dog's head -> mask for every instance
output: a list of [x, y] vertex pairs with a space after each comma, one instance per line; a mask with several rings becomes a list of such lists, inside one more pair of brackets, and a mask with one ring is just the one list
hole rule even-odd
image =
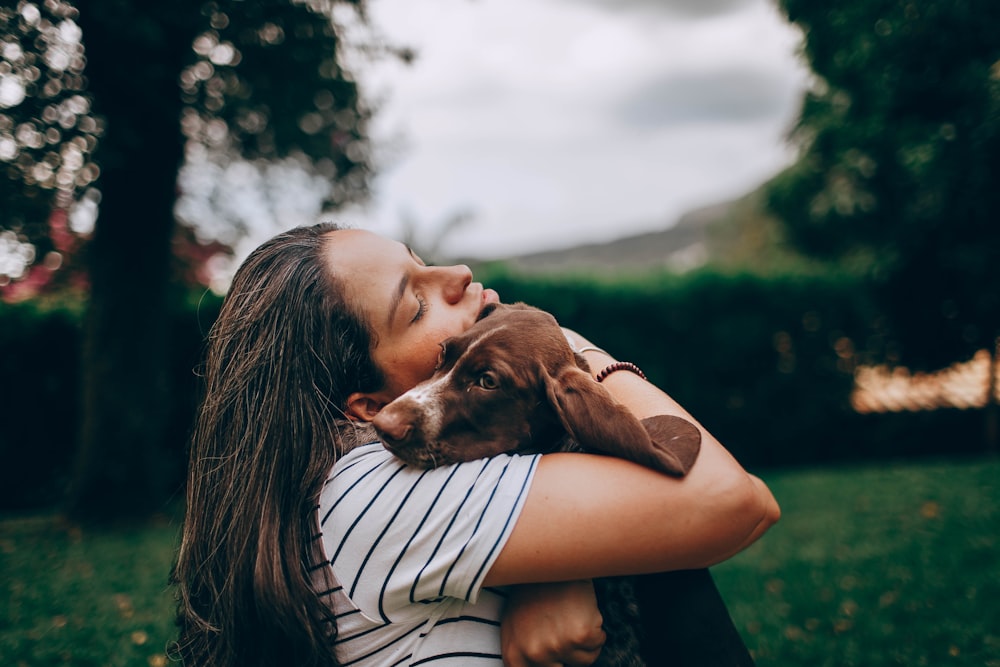
[[594, 381], [582, 356], [574, 353], [555, 319], [550, 314], [523, 304], [502, 305], [488, 305], [472, 328], [442, 344], [441, 358], [433, 376], [384, 407], [372, 422], [388, 449], [408, 464], [425, 468], [491, 456], [505, 452], [544, 452], [557, 450], [567, 434], [583, 448], [621, 456], [673, 475], [683, 475], [693, 462], [700, 445], [700, 431], [690, 423], [677, 417], [654, 417], [641, 423]]
[[407, 463], [425, 468], [490, 456], [509, 451], [527, 451], [534, 443], [559, 440], [559, 424], [548, 405], [542, 380], [549, 368], [576, 364], [575, 357], [555, 319], [546, 312], [520, 304], [508, 305], [492, 304], [483, 309], [477, 322], [463, 334], [443, 342], [438, 366], [433, 376], [382, 408], [373, 422], [388, 449]]

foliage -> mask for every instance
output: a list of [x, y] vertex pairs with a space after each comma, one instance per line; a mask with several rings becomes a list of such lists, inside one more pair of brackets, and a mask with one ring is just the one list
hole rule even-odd
[[[98, 178], [99, 170], [93, 159], [93, 152], [102, 133], [101, 121], [93, 115], [84, 73], [85, 60], [75, 8], [64, 2], [31, 3], [22, 2], [0, 5], [0, 50], [2, 57], [3, 92], [0, 96], [0, 162], [4, 171], [0, 183], [0, 207], [4, 212], [0, 228], [13, 232], [20, 241], [35, 246], [34, 261], [41, 264], [49, 253], [67, 251], [59, 237], [53, 238], [48, 224], [52, 209], [67, 209], [78, 195]], [[0, 281], [21, 278], [12, 268], [8, 274], [0, 273]]]
[[[329, 203], [336, 205], [365, 197], [371, 170], [366, 131], [369, 113], [342, 61], [344, 44], [335, 8], [353, 8], [363, 17], [363, 0], [178, 0], [168, 3], [123, 0], [19, 1], [16, 9], [3, 5], [3, 107], [0, 122], [0, 161], [8, 163], [4, 192], [16, 192], [21, 185], [38, 185], [28, 208], [15, 201], [0, 220], [0, 228], [10, 225], [0, 243], [19, 252], [51, 237], [52, 220], [67, 220], [66, 210], [81, 187], [100, 194], [89, 199], [96, 222], [85, 249], [90, 301], [81, 350], [79, 449], [73, 468], [69, 507], [79, 516], [148, 512], [157, 503], [160, 458], [167, 454], [170, 415], [168, 367], [172, 354], [168, 315], [174, 307], [172, 249], [178, 238], [174, 216], [178, 171], [185, 157], [291, 158], [332, 183]], [[52, 267], [73, 248], [57, 248], [57, 253], [20, 255]], [[42, 142], [41, 159], [28, 149]], [[8, 93], [20, 85], [23, 96]], [[62, 197], [48, 197], [54, 187]]]
[[1000, 174], [1000, 6], [992, 0], [862, 0], [821, 4], [810, 0], [781, 0], [780, 6], [805, 35], [804, 54], [817, 78], [806, 96], [793, 138], [801, 149], [800, 160], [770, 184], [770, 205], [785, 225], [791, 242], [819, 257], [850, 258], [867, 266], [876, 282], [879, 298], [901, 346], [887, 361], [937, 369], [992, 345], [1000, 332], [1000, 188], [995, 187]]
[[[299, 167], [310, 170], [333, 183], [327, 204], [334, 207], [366, 196], [371, 159], [365, 130], [370, 113], [360, 99], [355, 82], [339, 61], [342, 28], [332, 20], [335, 4], [355, 5], [361, 13], [360, 0], [254, 0], [187, 1], [163, 14], [138, 2], [119, 7], [99, 0], [18, 2], [0, 6], [4, 87], [0, 100], [0, 159], [4, 172], [0, 182], [1, 228], [30, 250], [26, 268], [57, 262], [49, 253], [67, 255], [75, 251], [49, 221], [53, 211], [75, 210], [80, 218], [71, 231], [87, 236], [100, 194], [93, 188], [103, 169], [94, 155], [106, 130], [108, 100], [97, 99], [87, 79], [102, 73], [89, 71], [82, 24], [130, 21], [131, 45], [179, 40], [186, 55], [176, 71], [166, 71], [172, 62], [121, 64], [116, 73], [136, 75], [127, 85], [150, 96], [167, 81], [171, 97], [182, 103], [181, 117], [169, 118], [171, 136], [183, 137], [196, 154], [266, 160], [293, 154]], [[27, 274], [0, 265], [2, 283], [24, 279]], [[141, 124], [129, 129], [141, 134], [155, 129]], [[127, 60], [136, 54], [113, 52], [115, 60]], [[89, 188], [89, 199], [80, 199]]]
[[337, 201], [354, 199], [364, 190], [368, 153], [365, 125], [368, 113], [359, 98], [357, 86], [339, 58], [343, 47], [340, 28], [332, 20], [334, 4], [360, 5], [359, 0], [314, 0], [310, 2], [282, 0], [208, 2], [201, 7], [208, 23], [192, 42], [197, 60], [180, 74], [181, 90], [187, 107], [182, 128], [186, 137], [211, 145], [216, 144], [222, 127], [243, 156], [269, 158], [297, 151], [318, 162], [319, 169], [332, 180], [354, 179]]
[[[744, 639], [761, 665], [832, 667], [948, 664], [957, 667], [989, 665], [1000, 647], [1000, 608], [994, 603], [1000, 592], [1000, 546], [995, 528], [1000, 517], [1000, 463], [987, 460], [760, 473], [781, 503], [784, 517], [757, 545], [712, 570]], [[175, 636], [171, 623], [174, 601], [165, 584], [178, 533], [178, 523], [161, 517], [145, 525], [99, 530], [81, 529], [51, 516], [0, 519], [0, 577], [6, 592], [0, 598], [0, 664], [167, 665], [164, 649]]]

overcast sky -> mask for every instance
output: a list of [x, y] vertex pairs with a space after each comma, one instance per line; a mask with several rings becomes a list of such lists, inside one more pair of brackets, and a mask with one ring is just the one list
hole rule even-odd
[[368, 96], [381, 102], [373, 132], [382, 145], [382, 167], [372, 204], [347, 220], [398, 238], [403, 218], [415, 222], [425, 245], [447, 218], [468, 210], [474, 217], [443, 246], [447, 254], [495, 257], [613, 238], [667, 227], [688, 210], [746, 194], [791, 161], [792, 154], [783, 137], [795, 116], [807, 73], [796, 56], [800, 36], [766, 0], [370, 0], [373, 23], [393, 43], [412, 46], [419, 55], [411, 67], [386, 62], [358, 76]]

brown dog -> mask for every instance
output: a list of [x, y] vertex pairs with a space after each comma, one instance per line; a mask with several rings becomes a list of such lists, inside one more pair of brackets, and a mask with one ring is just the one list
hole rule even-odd
[[612, 398], [604, 387], [593, 380], [583, 356], [574, 353], [554, 317], [544, 311], [521, 304], [506, 305], [492, 304], [484, 309], [475, 325], [463, 334], [443, 343], [440, 360], [434, 376], [382, 408], [373, 422], [387, 448], [406, 463], [425, 469], [509, 452], [540, 453], [581, 449], [625, 458], [674, 476], [684, 475], [696, 459], [702, 438], [696, 426], [679, 417], [660, 415], [640, 421]]
[[[473, 328], [444, 342], [438, 367], [432, 377], [382, 408], [373, 422], [386, 447], [406, 463], [425, 469], [509, 452], [532, 453], [585, 450], [620, 456], [677, 477], [687, 473], [700, 450], [701, 432], [687, 420], [672, 416], [656, 416], [639, 421], [595, 381], [582, 355], [574, 353], [554, 316], [523, 304], [486, 306]], [[643, 667], [646, 663], [641, 655], [640, 616], [631, 576], [594, 580], [607, 638], [596, 665], [604, 667]]]

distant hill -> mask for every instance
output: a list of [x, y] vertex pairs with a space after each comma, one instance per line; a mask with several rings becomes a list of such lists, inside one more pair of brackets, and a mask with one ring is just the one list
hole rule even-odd
[[612, 272], [668, 268], [683, 270], [702, 264], [707, 258], [706, 239], [709, 225], [724, 216], [730, 205], [725, 203], [702, 208], [684, 215], [673, 225], [659, 231], [630, 236], [603, 243], [596, 243], [511, 257], [504, 260], [507, 265], [520, 271], [531, 272], [571, 272], [579, 270]]
[[626, 237], [603, 243], [594, 243], [504, 258], [499, 261], [521, 273], [568, 273], [581, 272], [611, 274], [644, 272], [659, 269], [682, 272], [708, 264], [722, 266], [760, 269], [789, 261], [802, 261], [784, 248], [777, 222], [764, 210], [761, 191], [757, 190], [741, 198], [696, 209], [682, 216], [673, 224], [661, 230]]

